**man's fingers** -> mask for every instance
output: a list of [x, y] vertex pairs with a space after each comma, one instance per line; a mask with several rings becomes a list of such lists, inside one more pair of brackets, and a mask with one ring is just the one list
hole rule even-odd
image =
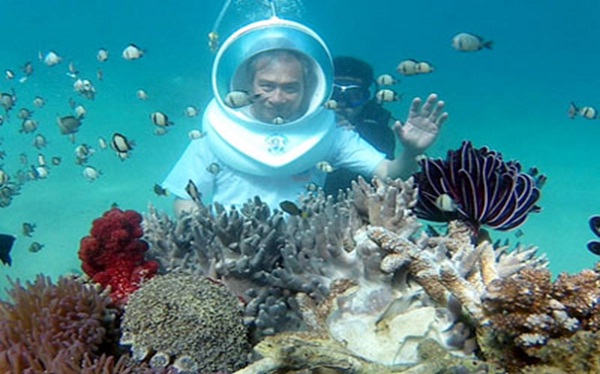
[[435, 108], [431, 114], [430, 116], [430, 120], [433, 122], [436, 122], [442, 113], [444, 109], [445, 105], [444, 101], [442, 101], [440, 100], [435, 107]]
[[430, 94], [427, 99], [421, 110], [421, 115], [424, 117], [428, 117], [432, 112], [435, 103], [437, 99], [437, 95], [435, 94]]
[[439, 118], [437, 121], [437, 124], [438, 130], [441, 129], [441, 128], [443, 124], [447, 119], [449, 116], [450, 115], [446, 112], [444, 112]]
[[419, 113], [421, 105], [421, 100], [419, 97], [415, 97], [412, 101], [411, 106], [409, 110], [409, 118], [411, 118], [419, 116]]

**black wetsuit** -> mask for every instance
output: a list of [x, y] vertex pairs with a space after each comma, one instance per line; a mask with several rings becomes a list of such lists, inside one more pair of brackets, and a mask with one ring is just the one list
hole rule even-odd
[[[385, 154], [387, 159], [394, 159], [395, 136], [389, 124], [391, 119], [391, 113], [373, 99], [372, 99], [364, 105], [362, 110], [357, 117], [352, 122], [356, 132], [366, 141], [379, 151]], [[351, 181], [356, 179], [359, 174], [346, 169], [338, 169], [328, 174], [323, 191], [328, 195], [337, 195], [339, 189], [345, 190], [350, 187]], [[370, 180], [370, 177], [366, 179]]]

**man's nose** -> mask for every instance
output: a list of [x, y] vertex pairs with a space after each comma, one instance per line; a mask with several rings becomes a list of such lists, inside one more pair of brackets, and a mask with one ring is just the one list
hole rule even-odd
[[285, 96], [283, 92], [280, 88], [275, 88], [277, 89], [273, 90], [270, 96], [269, 100], [273, 103], [281, 103], [285, 101]]

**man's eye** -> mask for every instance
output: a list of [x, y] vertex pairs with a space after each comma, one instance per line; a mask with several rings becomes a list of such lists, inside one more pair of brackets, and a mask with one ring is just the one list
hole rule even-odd
[[270, 84], [264, 84], [260, 85], [261, 90], [268, 92], [269, 92], [274, 90], [274, 86]]
[[299, 87], [297, 86], [287, 86], [283, 89], [285, 93], [290, 94], [295, 94], [299, 92]]

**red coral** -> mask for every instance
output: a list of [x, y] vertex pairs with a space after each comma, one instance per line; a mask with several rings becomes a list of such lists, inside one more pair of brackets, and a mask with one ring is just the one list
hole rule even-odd
[[95, 281], [104, 287], [111, 286], [111, 299], [118, 305], [124, 305], [129, 295], [139, 288], [142, 281], [152, 278], [157, 272], [159, 266], [157, 262], [144, 260], [144, 254], [148, 248], [148, 244], [142, 240], [143, 230], [141, 226], [142, 216], [133, 210], [123, 211], [116, 207], [104, 213], [102, 217], [94, 221], [90, 232], [91, 236], [84, 237], [81, 241], [79, 253], [79, 257], [82, 261], [82, 270]]

